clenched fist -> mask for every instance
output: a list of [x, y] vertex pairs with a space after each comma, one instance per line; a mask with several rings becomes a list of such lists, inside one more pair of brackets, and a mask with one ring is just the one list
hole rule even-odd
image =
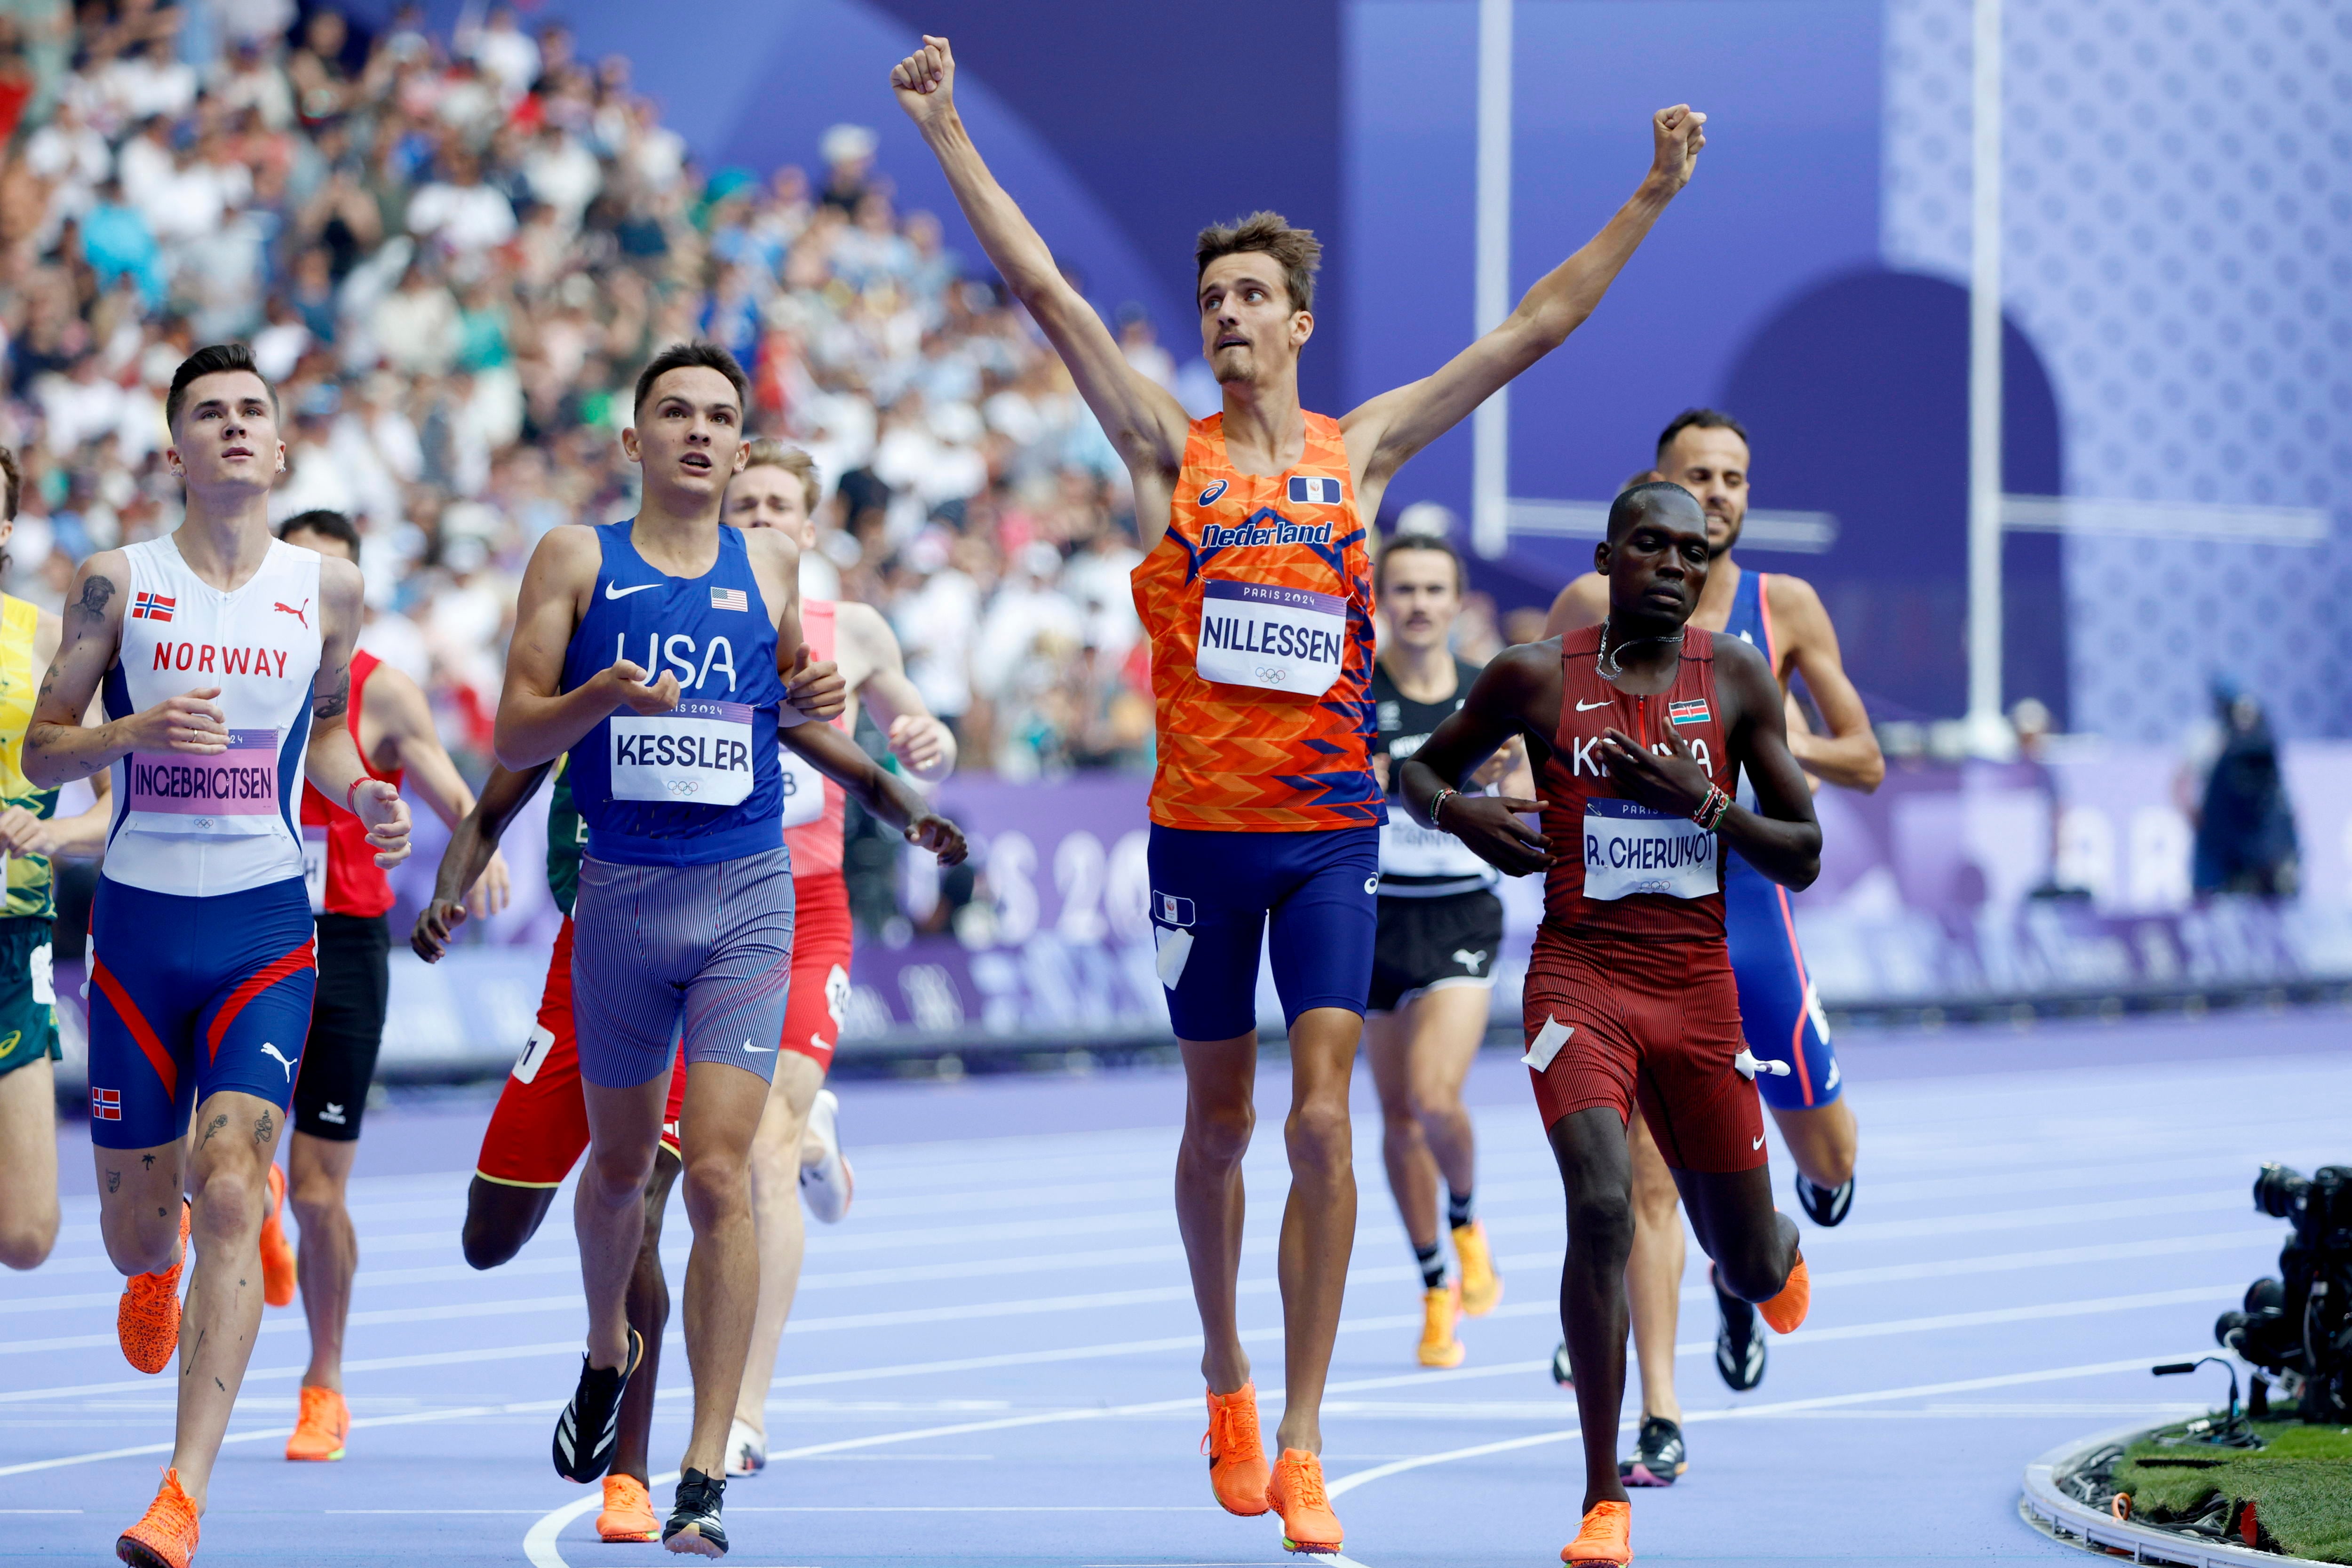
[[891, 71], [891, 84], [901, 106], [918, 126], [925, 126], [953, 114], [952, 95], [954, 63], [948, 38], [925, 35], [923, 48], [904, 58]]
[[1706, 144], [1704, 127], [1708, 116], [1684, 104], [1661, 110], [1653, 116], [1654, 147], [1653, 174], [1666, 183], [1670, 192], [1678, 192], [1691, 178], [1698, 153]]

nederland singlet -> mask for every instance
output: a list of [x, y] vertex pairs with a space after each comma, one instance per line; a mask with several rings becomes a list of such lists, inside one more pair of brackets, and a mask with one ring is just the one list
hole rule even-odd
[[1227, 460], [1220, 414], [1192, 423], [1165, 535], [1132, 574], [1133, 598], [1150, 642], [1159, 754], [1149, 810], [1152, 823], [1174, 828], [1237, 831], [1323, 830], [1379, 825], [1388, 815], [1369, 763], [1373, 726], [1370, 690], [1374, 645], [1370, 566], [1339, 425], [1310, 413], [1300, 462], [1278, 476], [1240, 474]]
[[[1494, 889], [1501, 875], [1452, 833], [1423, 827], [1406, 813], [1391, 811], [1381, 830], [1379, 892], [1383, 897], [1435, 898]], [[1403, 695], [1385, 668], [1376, 662], [1370, 685], [1376, 721], [1375, 752], [1389, 756], [1391, 794], [1395, 794], [1403, 763], [1417, 752], [1444, 719], [1461, 708], [1479, 672], [1477, 667], [1457, 658], [1453, 660], [1456, 685], [1452, 695], [1436, 702], [1420, 702]]]
[[[299, 818], [305, 878], [313, 913], [330, 912], [356, 917], [382, 916], [396, 902], [385, 871], [376, 865], [364, 824], [339, 803], [333, 802], [306, 782], [302, 790]], [[351, 694], [346, 723], [367, 775], [400, 786], [405, 770], [379, 774], [373, 768], [360, 733], [367, 679], [383, 661], [363, 650], [354, 650], [351, 665]]]
[[1728, 790], [1733, 783], [1714, 678], [1714, 633], [1686, 626], [1674, 683], [1656, 696], [1631, 696], [1601, 678], [1595, 665], [1603, 626], [1596, 626], [1563, 635], [1560, 711], [1550, 752], [1541, 770], [1542, 830], [1559, 849], [1546, 883], [1545, 925], [1603, 936], [1721, 942], [1725, 929], [1719, 838], [1686, 816], [1664, 814], [1622, 797], [1601, 753], [1601, 741], [1612, 727], [1656, 751], [1670, 729], [1691, 749], [1715, 785]]
[[[22, 772], [22, 747], [35, 703], [36, 689], [43, 673], [33, 655], [39, 612], [32, 603], [12, 597], [0, 597], [0, 808], [21, 807], [37, 818], [49, 819], [55, 813], [59, 792], [33, 785]], [[52, 868], [48, 857], [0, 851], [0, 860], [5, 860], [5, 900], [0, 914], [9, 917], [47, 917], [54, 912]]]
[[562, 689], [573, 690], [623, 658], [658, 676], [664, 669], [677, 675], [682, 695], [676, 709], [645, 716], [622, 708], [600, 721], [570, 750], [568, 771], [573, 799], [588, 831], [588, 855], [612, 864], [705, 865], [779, 848], [782, 794], [776, 731], [785, 689], [776, 668], [777, 638], [740, 530], [719, 526], [717, 558], [709, 571], [693, 579], [666, 576], [649, 565], [634, 548], [631, 520], [596, 527], [602, 555], [591, 605], [567, 648]]
[[[781, 747], [783, 789], [782, 824], [795, 878], [840, 873], [844, 866], [846, 795], [844, 788], [795, 751]], [[835, 659], [837, 619], [834, 602], [803, 600], [801, 608], [802, 633], [814, 664]], [[849, 732], [848, 710], [832, 722], [845, 733]]]
[[134, 752], [112, 763], [113, 814], [100, 875], [109, 879], [157, 893], [202, 897], [241, 891], [303, 875], [296, 814], [310, 728], [314, 681], [320, 658], [320, 555], [274, 540], [255, 575], [233, 593], [216, 590], [197, 578], [169, 535], [123, 548], [130, 569], [118, 659], [101, 686], [107, 719], [121, 719], [196, 689], [217, 686], [228, 731], [228, 749], [218, 754]]

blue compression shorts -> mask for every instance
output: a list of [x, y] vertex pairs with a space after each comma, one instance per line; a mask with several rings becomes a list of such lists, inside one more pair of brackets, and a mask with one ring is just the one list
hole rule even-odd
[[1738, 989], [1743, 1035], [1752, 1054], [1762, 1063], [1783, 1063], [1788, 1073], [1759, 1072], [1755, 1083], [1765, 1103], [1775, 1110], [1817, 1109], [1837, 1100], [1843, 1088], [1824, 1016], [1799, 945], [1787, 891], [1727, 850], [1725, 878], [1725, 904], [1727, 946]]
[[164, 895], [100, 878], [91, 917], [89, 1069], [92, 1144], [108, 1149], [150, 1149], [184, 1137], [193, 1108], [222, 1089], [247, 1093], [285, 1109], [290, 1105], [309, 1026], [317, 975], [313, 921], [305, 883], [299, 877], [236, 893], [205, 896]]
[[1173, 1030], [1180, 1040], [1217, 1041], [1238, 1037], [1255, 1028], [1255, 998], [1262, 933], [1271, 931], [1265, 945], [1287, 1025], [1314, 1008], [1339, 1007], [1362, 1015], [1370, 991], [1378, 927], [1379, 828], [1372, 826], [1297, 832], [1232, 832], [1172, 828], [1154, 824], [1150, 832], [1149, 862], [1160, 977], [1166, 989]]

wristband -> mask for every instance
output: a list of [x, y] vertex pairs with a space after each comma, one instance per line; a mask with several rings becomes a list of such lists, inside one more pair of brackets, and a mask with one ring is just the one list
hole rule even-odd
[[1692, 813], [1692, 820], [1706, 831], [1715, 831], [1733, 803], [1730, 797], [1717, 786], [1710, 784], [1707, 795], [1698, 808]]
[[346, 795], [346, 811], [352, 815], [356, 816], [354, 800], [356, 789], [359, 783], [365, 782], [365, 775], [354, 779], [347, 788]]
[[1433, 828], [1441, 827], [1440, 814], [1443, 804], [1448, 799], [1456, 795], [1458, 791], [1451, 787], [1443, 787], [1432, 796], [1428, 811], [1429, 819]]

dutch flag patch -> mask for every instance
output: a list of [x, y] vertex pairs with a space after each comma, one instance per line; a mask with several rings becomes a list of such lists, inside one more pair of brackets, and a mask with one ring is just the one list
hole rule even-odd
[[1342, 502], [1342, 486], [1340, 479], [1330, 477], [1310, 477], [1294, 476], [1288, 479], [1287, 499], [1294, 504], [1315, 505], [1337, 505]]

